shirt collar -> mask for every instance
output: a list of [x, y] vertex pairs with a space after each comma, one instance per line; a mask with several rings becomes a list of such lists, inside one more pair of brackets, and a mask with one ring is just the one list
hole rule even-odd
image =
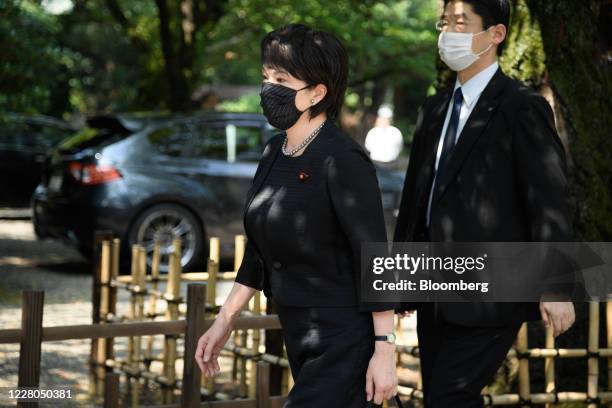
[[496, 61], [470, 79], [462, 85], [459, 81], [458, 76], [455, 83], [454, 90], [461, 86], [464, 101], [469, 108], [483, 91], [497, 70], [499, 66], [498, 62]]

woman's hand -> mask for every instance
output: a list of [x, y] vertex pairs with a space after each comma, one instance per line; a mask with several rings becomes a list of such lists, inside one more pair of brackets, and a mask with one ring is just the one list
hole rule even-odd
[[368, 401], [372, 401], [376, 404], [382, 404], [384, 399], [390, 399], [397, 394], [397, 387], [398, 383], [396, 371], [396, 362], [395, 345], [380, 341], [375, 341], [375, 351], [369, 363], [366, 375], [366, 392]]
[[221, 313], [217, 315], [213, 325], [199, 338], [195, 356], [196, 361], [205, 377], [209, 377], [214, 375], [220, 371], [220, 367], [217, 360], [221, 350], [229, 338], [233, 329], [234, 320]]

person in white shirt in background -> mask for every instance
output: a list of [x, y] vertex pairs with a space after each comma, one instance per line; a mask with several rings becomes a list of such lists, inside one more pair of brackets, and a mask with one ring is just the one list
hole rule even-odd
[[403, 139], [401, 131], [397, 128], [391, 125], [393, 115], [393, 111], [389, 105], [381, 105], [377, 113], [378, 114], [375, 126], [368, 133], [365, 140], [365, 147], [370, 153], [370, 159], [380, 162], [387, 163], [395, 161], [398, 157], [402, 149]]

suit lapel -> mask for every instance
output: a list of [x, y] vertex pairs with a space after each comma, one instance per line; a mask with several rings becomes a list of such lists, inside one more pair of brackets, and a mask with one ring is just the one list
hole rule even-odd
[[499, 67], [483, 91], [463, 128], [462, 132], [449, 160], [439, 184], [438, 192], [435, 196], [434, 201], [438, 201], [443, 195], [458, 173], [474, 145], [483, 132], [501, 100], [500, 96], [504, 93], [503, 92], [508, 78]]
[[429, 190], [434, 174], [437, 149], [442, 129], [450, 100], [452, 88], [448, 88], [440, 91], [432, 105], [429, 114], [425, 113], [425, 119], [424, 123], [425, 127], [423, 134], [424, 137], [423, 148], [420, 153], [423, 154], [423, 160], [419, 170], [421, 174], [419, 178], [420, 182], [416, 194], [417, 203], [421, 203], [423, 196], [423, 192], [428, 193], [424, 195], [427, 200]]

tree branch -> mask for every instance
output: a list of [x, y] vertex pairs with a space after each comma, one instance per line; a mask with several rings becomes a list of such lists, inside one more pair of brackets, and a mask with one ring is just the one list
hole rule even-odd
[[131, 25], [129, 21], [125, 15], [122, 11], [120, 6], [117, 0], [104, 0], [106, 7], [113, 18], [123, 29], [133, 45], [137, 51], [142, 52], [147, 52], [149, 48], [148, 44], [140, 37], [134, 34], [131, 29]]

